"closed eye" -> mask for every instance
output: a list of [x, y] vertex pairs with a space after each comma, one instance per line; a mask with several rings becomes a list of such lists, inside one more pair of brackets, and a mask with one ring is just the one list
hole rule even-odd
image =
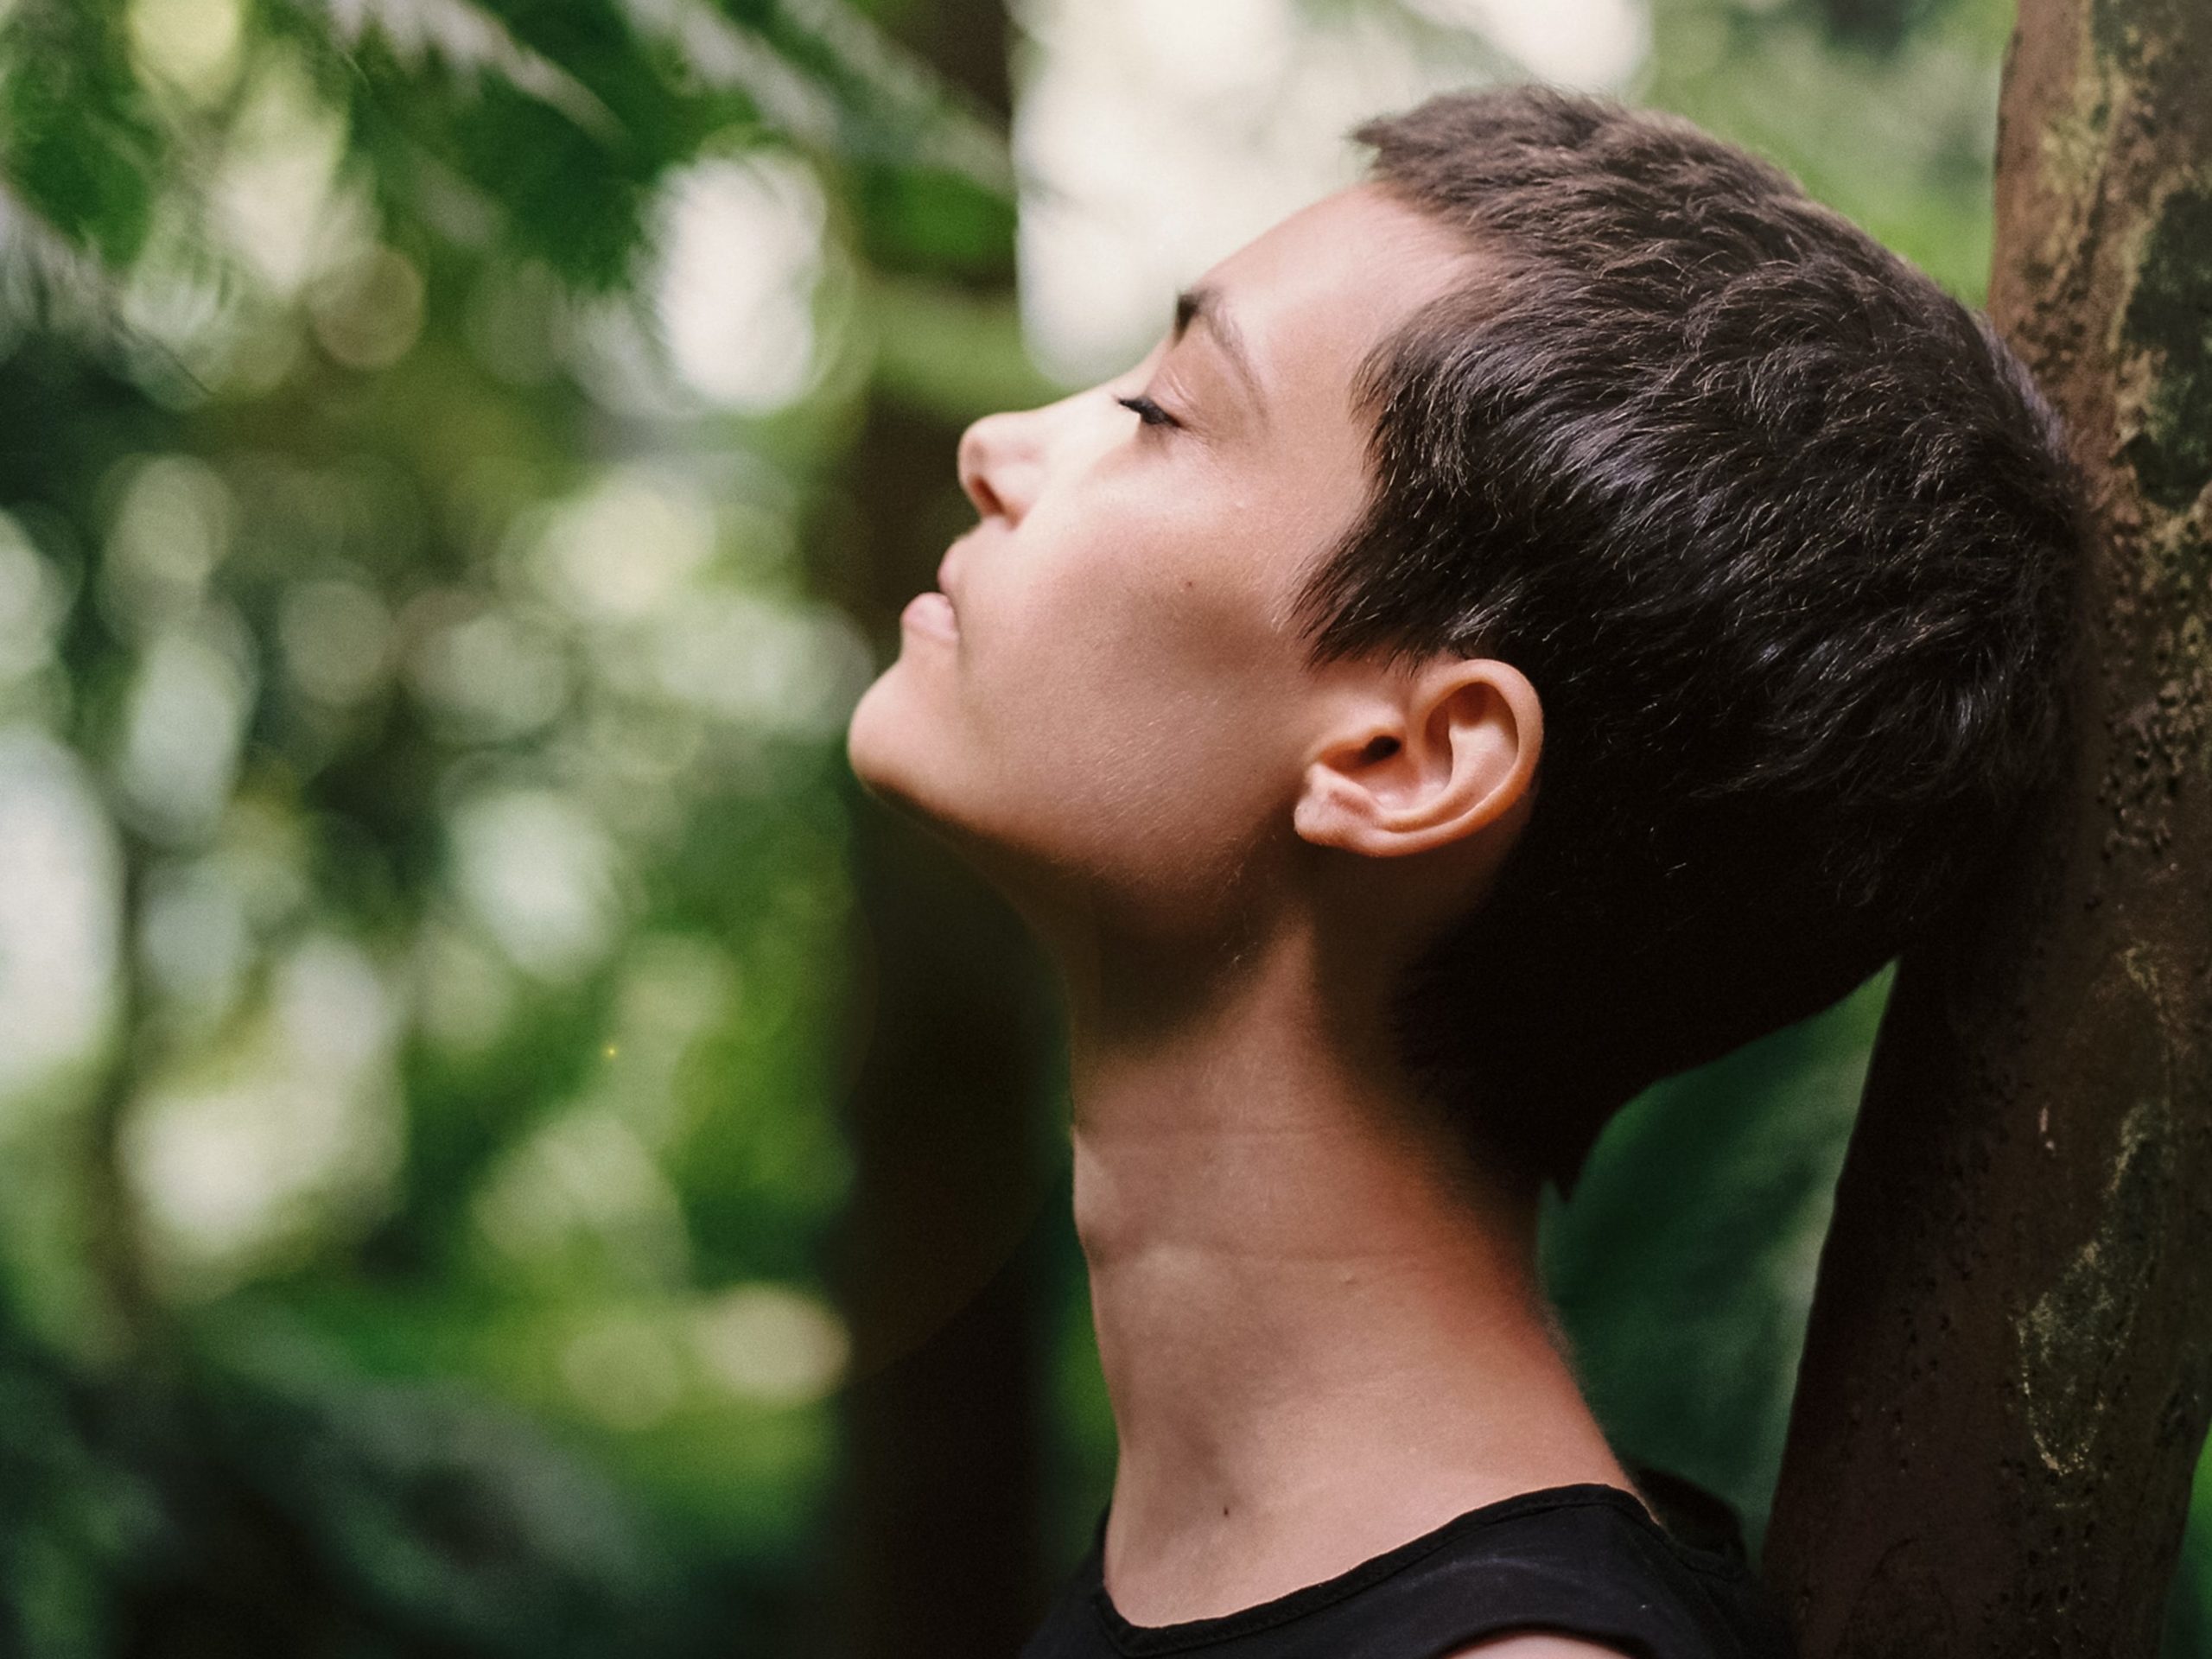
[[1139, 395], [1118, 397], [1116, 400], [1122, 406], [1135, 412], [1145, 426], [1175, 427], [1181, 424], [1147, 396]]

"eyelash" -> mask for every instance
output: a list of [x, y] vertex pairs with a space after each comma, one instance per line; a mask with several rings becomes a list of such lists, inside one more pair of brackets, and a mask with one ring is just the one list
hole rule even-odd
[[1145, 426], [1175, 427], [1180, 423], [1148, 397], [1140, 394], [1135, 396], [1120, 397], [1116, 399], [1122, 406], [1135, 413]]

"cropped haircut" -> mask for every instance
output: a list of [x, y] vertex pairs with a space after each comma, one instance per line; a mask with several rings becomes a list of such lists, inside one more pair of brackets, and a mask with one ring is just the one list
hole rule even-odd
[[1465, 238], [1477, 274], [1401, 327], [1363, 365], [1354, 391], [1371, 423], [1371, 493], [1357, 526], [1309, 571], [1299, 600], [1312, 660], [1451, 653], [1508, 660], [1537, 688], [1544, 728], [1532, 810], [1491, 891], [1470, 915], [1444, 919], [1393, 991], [1393, 1030], [1404, 1062], [1485, 1152], [1570, 1187], [1605, 1121], [1643, 1087], [1832, 1004], [1870, 976], [1975, 882], [2028, 798], [2056, 776], [2081, 537], [2076, 488], [2050, 409], [1987, 321], [1770, 167], [1675, 118], [1541, 88], [1449, 94], [1357, 129], [1381, 188]]

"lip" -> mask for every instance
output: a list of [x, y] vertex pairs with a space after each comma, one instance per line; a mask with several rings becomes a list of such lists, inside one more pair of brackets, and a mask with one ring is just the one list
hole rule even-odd
[[900, 615], [901, 626], [948, 641], [956, 640], [959, 635], [952, 603], [943, 592], [930, 590], [916, 594], [903, 609]]
[[949, 596], [956, 591], [955, 568], [961, 546], [969, 540], [969, 535], [963, 535], [954, 542], [942, 557], [935, 573], [937, 588]]

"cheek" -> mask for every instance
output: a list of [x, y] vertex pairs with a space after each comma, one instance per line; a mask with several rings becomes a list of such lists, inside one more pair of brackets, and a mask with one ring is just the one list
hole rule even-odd
[[[1143, 867], [1154, 856], [1204, 864], [1211, 850], [1230, 857], [1264, 822], [1285, 785], [1282, 641], [1268, 626], [1265, 597], [1232, 561], [1191, 556], [1189, 540], [1177, 537], [1178, 562], [1133, 538], [1087, 563], [1090, 580], [1038, 583], [979, 623], [966, 693], [989, 794], [1007, 813], [1006, 836], [1094, 871], [1148, 879]], [[1208, 553], [1243, 551], [1216, 544]]]
[[1010, 537], [977, 542], [968, 562], [958, 643], [902, 638], [900, 660], [870, 689], [854, 715], [848, 749], [862, 779], [941, 824], [987, 869], [1037, 876], [1167, 927], [1197, 925], [1223, 905], [1262, 840], [1287, 832], [1298, 775], [1294, 709], [1305, 686], [1301, 649], [1276, 622], [1285, 558], [1294, 560], [1313, 525], [1275, 491], [1161, 486], [1152, 474], [1069, 493], [1038, 507]]

